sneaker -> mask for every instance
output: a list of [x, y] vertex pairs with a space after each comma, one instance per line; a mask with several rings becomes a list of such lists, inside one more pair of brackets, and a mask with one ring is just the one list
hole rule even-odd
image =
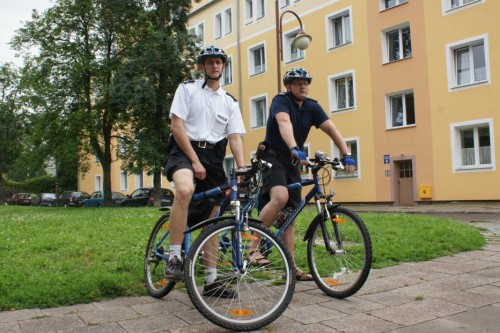
[[182, 265], [182, 263], [180, 259], [176, 256], [169, 261], [169, 262], [167, 267], [165, 271], [165, 276], [167, 279], [176, 280], [183, 280]]
[[205, 284], [202, 296], [212, 297], [227, 298], [236, 298], [237, 296], [237, 292], [233, 289], [230, 288], [226, 286], [222, 283], [217, 280], [210, 284]]

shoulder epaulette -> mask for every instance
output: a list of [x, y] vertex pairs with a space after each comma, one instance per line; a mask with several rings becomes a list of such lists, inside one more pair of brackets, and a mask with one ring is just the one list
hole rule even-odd
[[196, 81], [194, 80], [187, 80], [182, 83], [185, 84], [193, 83]]
[[228, 92], [225, 93], [232, 98], [236, 103], [237, 101], [237, 99], [232, 95]]
[[317, 103], [317, 100], [310, 98], [311, 97], [306, 97], [306, 99], [310, 100]]

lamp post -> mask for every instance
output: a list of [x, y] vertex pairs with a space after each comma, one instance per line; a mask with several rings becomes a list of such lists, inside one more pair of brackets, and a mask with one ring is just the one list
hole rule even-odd
[[275, 0], [276, 26], [277, 58], [277, 81], [278, 93], [281, 92], [281, 61], [283, 61], [283, 53], [282, 30], [282, 19], [285, 14], [289, 13], [295, 16], [299, 22], [301, 28], [292, 42], [292, 43], [297, 49], [302, 50], [306, 49], [310, 44], [312, 37], [305, 33], [300, 17], [294, 12], [290, 10], [285, 10], [280, 16], [279, 11], [279, 0]]

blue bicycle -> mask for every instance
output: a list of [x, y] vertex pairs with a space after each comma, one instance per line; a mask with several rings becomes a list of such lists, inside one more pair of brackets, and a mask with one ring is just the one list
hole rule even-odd
[[[243, 171], [232, 170], [227, 184], [193, 196], [193, 202], [217, 196], [228, 191], [220, 207], [219, 212], [216, 217], [200, 222], [186, 230], [183, 248], [184, 280], [188, 295], [201, 314], [216, 325], [232, 330], [256, 330], [271, 323], [281, 315], [291, 301], [295, 286], [295, 278], [291, 256], [281, 239], [263, 226], [261, 222], [251, 217], [251, 212], [261, 185], [261, 173], [268, 164], [263, 161], [253, 160], [251, 167]], [[165, 297], [174, 287], [178, 281], [168, 280], [164, 274], [169, 257], [169, 247], [170, 214], [168, 209], [155, 224], [149, 238], [145, 258], [145, 280], [147, 289], [150, 295], [157, 298]], [[230, 288], [234, 293], [234, 298], [207, 297], [202, 294], [205, 283], [205, 270], [210, 261], [216, 267], [222, 288]], [[270, 264], [263, 266], [252, 266], [250, 244], [257, 237], [265, 237], [274, 250], [269, 255]], [[217, 242], [217, 253], [210, 253], [206, 249], [214, 246], [205, 246], [210, 242]], [[242, 207], [241, 199], [246, 196], [246, 202]], [[238, 184], [240, 177], [244, 177], [244, 181]]]
[[[307, 250], [308, 266], [317, 285], [327, 295], [337, 298], [343, 298], [353, 295], [363, 286], [367, 279], [371, 268], [372, 256], [372, 248], [370, 236], [367, 228], [361, 218], [353, 211], [332, 202], [334, 191], [329, 194], [324, 193], [326, 185], [331, 181], [331, 169], [341, 171], [344, 167], [338, 159], [330, 160], [323, 152], [317, 151], [307, 167], [311, 170], [312, 178], [301, 182], [288, 185], [289, 189], [313, 185], [310, 190], [296, 207], [286, 207], [281, 211], [273, 225], [276, 229], [275, 233], [279, 238], [312, 199], [318, 213], [310, 223], [302, 241], [307, 241]], [[262, 255], [267, 256], [272, 253], [273, 243], [264, 237], [260, 242], [260, 248], [265, 250]]]

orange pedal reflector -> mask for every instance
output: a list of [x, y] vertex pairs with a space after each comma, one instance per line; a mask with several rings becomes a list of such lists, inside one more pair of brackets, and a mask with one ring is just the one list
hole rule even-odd
[[167, 279], [163, 279], [158, 283], [160, 287], [163, 287], [168, 284], [169, 280]]
[[331, 219], [333, 222], [340, 223], [345, 223], [346, 221], [345, 219], [339, 218], [333, 218]]
[[235, 309], [237, 310], [230, 310], [229, 313], [235, 316], [241, 316], [241, 317], [245, 316], [249, 316], [253, 314], [253, 311], [249, 310], [239, 309]]
[[243, 239], [253, 240], [257, 240], [257, 237], [253, 235], [245, 233], [243, 233], [242, 236]]
[[323, 281], [332, 286], [339, 286], [340, 284], [337, 280], [331, 279], [324, 279]]
[[168, 230], [169, 228], [169, 224], [164, 224], [166, 225], [163, 225], [161, 229], [164, 230]]

